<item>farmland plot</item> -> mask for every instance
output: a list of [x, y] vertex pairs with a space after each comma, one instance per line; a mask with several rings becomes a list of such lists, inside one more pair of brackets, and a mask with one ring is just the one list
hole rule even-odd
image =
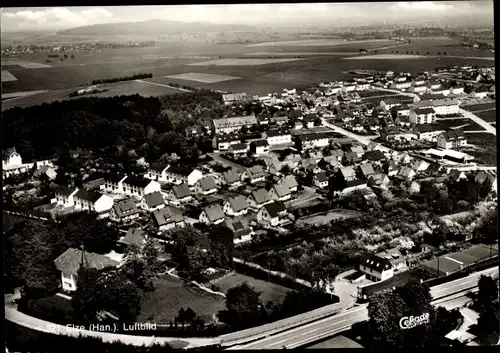
[[189, 64], [189, 66], [253, 66], [270, 64], [281, 63], [292, 61], [302, 60], [297, 58], [277, 59], [240, 59], [236, 58], [234, 59], [223, 59], [204, 62], [196, 63]]
[[1, 70], [1, 82], [8, 82], [17, 81], [17, 78], [8, 71], [6, 70]]
[[482, 111], [484, 112], [474, 113], [474, 114], [485, 121], [491, 123], [496, 123], [496, 109], [492, 109], [494, 110]]
[[239, 77], [222, 75], [213, 74], [199, 73], [182, 73], [184, 74], [171, 75], [165, 77], [170, 78], [183, 80], [194, 81], [204, 83], [214, 83], [226, 81], [231, 80], [239, 79]]

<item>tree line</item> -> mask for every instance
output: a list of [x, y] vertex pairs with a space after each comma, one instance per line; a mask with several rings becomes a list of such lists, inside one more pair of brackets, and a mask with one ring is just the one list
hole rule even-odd
[[94, 79], [91, 84], [94, 85], [108, 83], [114, 83], [118, 82], [134, 80], [139, 79], [152, 78], [154, 74], [150, 73], [141, 73], [139, 74], [135, 74], [131, 76], [127, 76], [115, 78], [101, 79]]

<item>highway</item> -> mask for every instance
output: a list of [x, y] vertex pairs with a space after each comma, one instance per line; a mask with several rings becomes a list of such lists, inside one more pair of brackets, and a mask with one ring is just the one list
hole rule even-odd
[[[290, 330], [247, 344], [232, 347], [227, 349], [280, 349], [284, 347], [291, 349], [303, 346], [307, 344], [312, 343], [350, 329], [353, 324], [368, 320], [367, 303], [350, 309], [346, 310], [339, 314]], [[470, 276], [430, 288], [434, 300], [432, 304], [439, 305], [444, 302], [443, 298], [461, 292], [465, 293], [476, 286], [480, 276], [498, 274], [498, 267], [494, 267], [489, 269], [472, 274]]]

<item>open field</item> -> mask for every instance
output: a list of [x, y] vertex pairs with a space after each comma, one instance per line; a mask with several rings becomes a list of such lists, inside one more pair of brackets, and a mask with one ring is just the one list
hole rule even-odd
[[326, 224], [339, 219], [346, 219], [355, 217], [359, 215], [357, 212], [352, 211], [340, 210], [336, 210], [310, 216], [307, 216], [297, 220], [297, 224], [321, 225]]
[[226, 293], [230, 289], [245, 282], [247, 282], [250, 286], [254, 287], [257, 291], [261, 292], [260, 300], [264, 303], [270, 301], [274, 302], [283, 300], [287, 292], [292, 291], [292, 289], [279, 285], [269, 282], [261, 280], [248, 276], [237, 273], [234, 273], [229, 276], [223, 278], [214, 282], [215, 284], [219, 286], [221, 292]]
[[275, 52], [265, 51], [267, 52], [262, 52], [248, 53], [244, 55], [247, 56], [308, 56], [331, 55], [344, 56], [349, 55], [357, 55], [360, 53], [358, 52], [323, 52], [319, 51], [315, 52], [283, 52], [279, 51]]
[[479, 104], [467, 105], [461, 106], [462, 109], [472, 112], [480, 111], [482, 110], [496, 108], [496, 102], [490, 102], [488, 103], [483, 103]]
[[377, 40], [367, 40], [351, 41], [347, 41], [340, 39], [332, 39], [326, 38], [324, 39], [309, 39], [305, 40], [283, 41], [267, 42], [251, 44], [244, 46], [247, 47], [265, 47], [272, 46], [270, 47], [281, 46], [336, 46], [344, 44], [360, 45], [359, 44], [365, 45], [369, 43], [373, 43], [377, 45], [383, 45], [394, 44], [394, 41], [390, 40], [381, 39]]
[[478, 151], [468, 151], [467, 153], [473, 156], [486, 164], [497, 165], [497, 145], [496, 136], [492, 134], [484, 133], [471, 133], [466, 135], [467, 141], [468, 144], [472, 144], [479, 147], [481, 149]]
[[170, 78], [183, 80], [194, 81], [204, 83], [214, 83], [226, 81], [230, 80], [239, 79], [239, 77], [220, 75], [215, 74], [197, 73], [183, 73], [185, 74], [180, 74], [168, 76], [165, 77]]
[[22, 68], [28, 69], [49, 68], [52, 66], [45, 64], [44, 64], [37, 62], [24, 61], [12, 59], [11, 60], [7, 59], [6, 60], [2, 60], [1, 63], [2, 67], [16, 66], [20, 66]]
[[142, 310], [137, 319], [138, 323], [150, 320], [162, 324], [167, 324], [176, 317], [180, 308], [186, 309], [189, 307], [195, 311], [198, 315], [208, 318], [217, 313], [221, 310], [225, 310], [225, 301], [222, 296], [211, 294], [196, 287], [184, 284], [182, 280], [169, 276], [164, 276], [158, 280], [155, 291], [144, 294], [141, 303]]
[[292, 58], [286, 59], [242, 59], [237, 58], [233, 59], [226, 59], [214, 60], [205, 62], [189, 64], [189, 66], [251, 66], [271, 64], [300, 60], [295, 58], [291, 59]]
[[385, 60], [412, 59], [418, 59], [424, 57], [424, 56], [420, 55], [416, 55], [394, 54], [377, 54], [375, 55], [370, 55], [358, 56], [345, 58], [343, 59], [356, 60], [367, 60], [371, 59], [380, 60]]
[[492, 109], [494, 110], [482, 111], [484, 112], [474, 113], [474, 114], [484, 120], [484, 121], [492, 123], [496, 123], [496, 109]]
[[2, 83], [5, 82], [17, 81], [17, 78], [8, 71], [6, 70], [1, 70], [1, 81]]
[[1, 96], [2, 99], [7, 99], [19, 97], [25, 97], [37, 94], [46, 92], [46, 90], [39, 90], [35, 91], [18, 92], [12, 93], [2, 93]]
[[469, 119], [450, 119], [448, 120], [438, 120], [435, 125], [434, 123], [433, 126], [438, 130], [446, 130], [459, 127], [464, 131], [480, 131], [485, 130], [484, 128], [475, 122]]

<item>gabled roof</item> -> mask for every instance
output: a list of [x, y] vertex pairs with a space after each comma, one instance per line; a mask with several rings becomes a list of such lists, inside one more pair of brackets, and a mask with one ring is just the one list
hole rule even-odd
[[228, 201], [230, 204], [234, 212], [238, 212], [244, 210], [248, 208], [248, 203], [245, 197], [241, 195], [239, 195], [228, 199]]
[[65, 197], [67, 197], [74, 193], [76, 190], [77, 192], [77, 188], [71, 188], [61, 187], [55, 191], [55, 194], [59, 194]]
[[344, 159], [345, 157], [348, 161], [353, 162], [360, 161], [361, 159], [356, 152], [348, 152], [344, 154]]
[[168, 164], [158, 163], [152, 163], [150, 167], [150, 169], [155, 171], [158, 172], [162, 172], [167, 168], [170, 166]]
[[363, 154], [362, 159], [365, 160], [376, 161], [385, 160], [386, 158], [383, 152], [379, 150], [372, 150]]
[[257, 140], [250, 143], [252, 144], [256, 147], [269, 146], [268, 141], [266, 140]]
[[355, 176], [355, 171], [353, 167], [347, 166], [349, 167], [344, 167], [340, 168], [340, 171], [344, 179], [354, 178]]
[[139, 188], [144, 188], [152, 182], [152, 180], [148, 179], [142, 177], [128, 176], [126, 180], [125, 179], [124, 184], [126, 184], [138, 187]]
[[236, 182], [238, 182], [240, 179], [240, 174], [236, 171], [237, 170], [232, 169], [228, 170], [223, 173], [223, 176], [226, 182], [230, 184]]
[[53, 170], [55, 169], [48, 165], [44, 165], [37, 169], [34, 174], [35, 177], [39, 177], [47, 172], [47, 171], [51, 169]]
[[96, 192], [92, 191], [88, 191], [84, 189], [78, 189], [78, 190], [74, 196], [74, 198], [77, 198], [82, 199], [88, 201], [92, 203], [96, 202], [97, 200], [103, 196], [103, 194]]
[[346, 184], [345, 188], [348, 188], [358, 186], [365, 184], [366, 184], [366, 182], [362, 180], [358, 179], [353, 179], [355, 180], [347, 181]]
[[286, 208], [284, 203], [282, 202], [275, 202], [273, 203], [272, 203], [264, 205], [264, 207], [268, 213], [271, 218], [279, 217], [279, 214], [284, 211], [286, 211]]
[[375, 172], [372, 165], [369, 163], [363, 163], [365, 164], [361, 164], [360, 167], [361, 172], [365, 177], [369, 177], [371, 175], [375, 174]]
[[384, 181], [388, 181], [389, 180], [387, 175], [383, 173], [376, 173], [378, 174], [374, 174], [368, 179], [376, 185], [381, 185]]
[[264, 176], [264, 172], [262, 166], [258, 165], [245, 169], [248, 175], [248, 177], [252, 179]]
[[150, 193], [145, 195], [144, 198], [147, 204], [147, 205], [151, 208], [166, 204], [165, 203], [165, 202], [161, 193], [162, 192], [155, 191], [157, 192]]
[[263, 188], [259, 188], [261, 189], [255, 190], [251, 193], [251, 195], [257, 204], [262, 204], [262, 203], [270, 201], [270, 198], [267, 191]]
[[248, 149], [248, 145], [245, 143], [238, 143], [236, 144], [232, 144], [229, 148], [230, 150], [237, 151], [246, 150]]
[[203, 178], [202, 178], [199, 180], [198, 181], [203, 191], [207, 191], [218, 188], [217, 187], [215, 181], [212, 176], [207, 176]]
[[365, 256], [361, 262], [361, 265], [368, 268], [372, 269], [378, 272], [382, 272], [382, 271], [391, 269], [392, 267], [391, 263], [386, 259], [377, 256], [372, 254]]
[[288, 175], [284, 177], [281, 182], [284, 183], [286, 183], [290, 189], [291, 188], [298, 187], [298, 184], [296, 178], [292, 175]]
[[187, 183], [181, 183], [183, 184], [175, 185], [172, 188], [172, 190], [174, 194], [177, 199], [183, 199], [183, 198], [191, 196], [191, 191], [188, 186]]
[[222, 207], [218, 204], [213, 204], [208, 206], [207, 205], [204, 209], [205, 214], [206, 212], [207, 217], [210, 222], [214, 222], [221, 219], [225, 218], [224, 213]]
[[327, 182], [328, 180], [328, 176], [327, 178], [326, 173], [322, 172], [320, 173], [319, 173], [315, 176], [319, 182]]
[[450, 130], [446, 131], [443, 135], [447, 141], [452, 141], [460, 138], [464, 138], [465, 136], [463, 130], [459, 129], [452, 129], [454, 130]]
[[216, 136], [216, 140], [218, 143], [225, 142], [232, 142], [236, 141], [240, 142], [241, 140], [241, 139], [238, 135], [234, 134], [228, 134], [226, 135], [218, 135]]
[[[66, 274], [76, 275], [79, 269], [82, 262], [82, 250], [77, 249], [73, 248], [70, 248], [54, 260], [55, 265], [56, 269]], [[84, 252], [83, 259], [84, 266], [88, 268], [93, 268], [99, 270], [101, 270], [107, 267], [113, 267], [119, 265], [119, 262], [113, 260], [103, 255], [98, 254], [89, 252]]]
[[127, 245], [136, 245], [140, 246], [144, 242], [146, 234], [142, 229], [138, 228], [130, 228], [127, 232], [125, 236], [121, 238], [118, 242]]
[[120, 218], [135, 214], [139, 212], [133, 199], [132, 198], [128, 198], [128, 199], [115, 202], [114, 206], [113, 204], [113, 209], [118, 217]]
[[166, 206], [166, 207], [154, 211], [152, 216], [156, 223], [158, 227], [159, 226], [165, 225], [174, 222], [180, 222], [184, 221], [184, 217], [179, 209], [170, 206]]
[[245, 125], [252, 125], [257, 124], [257, 120], [254, 114], [249, 116], [245, 116], [228, 118], [216, 119], [214, 119], [213, 122], [215, 128], [226, 128], [237, 127]]
[[409, 177], [412, 171], [414, 172], [412, 168], [406, 166], [402, 166], [398, 171], [398, 176], [407, 177]]
[[289, 130], [285, 129], [275, 129], [267, 131], [265, 133], [268, 138], [271, 137], [281, 136], [290, 135], [290, 134]]
[[413, 110], [415, 114], [419, 115], [428, 114], [434, 114], [436, 113], [434, 109], [432, 108], [417, 108]]
[[187, 177], [191, 174], [193, 170], [191, 169], [186, 168], [178, 166], [172, 165], [171, 164], [167, 170], [167, 173], [180, 176]]
[[283, 183], [279, 183], [273, 186], [273, 188], [275, 192], [278, 197], [283, 197], [288, 195], [292, 193], [291, 192], [287, 184], [282, 182]]
[[127, 178], [127, 176], [126, 175], [118, 174], [110, 174], [104, 177], [104, 178], [106, 182], [117, 183], [121, 181], [125, 178]]

